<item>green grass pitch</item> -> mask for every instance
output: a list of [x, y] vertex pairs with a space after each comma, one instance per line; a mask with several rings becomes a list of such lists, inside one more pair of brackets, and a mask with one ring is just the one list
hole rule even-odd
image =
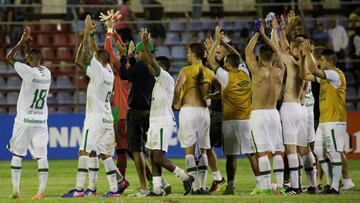
[[[140, 202], [241, 202], [300, 202], [304, 203], [317, 202], [334, 202], [338, 203], [342, 202], [353, 203], [360, 202], [360, 160], [349, 160], [350, 169], [350, 173], [355, 184], [355, 188], [349, 191], [341, 191], [341, 195], [337, 196], [331, 195], [314, 195], [302, 194], [298, 196], [250, 196], [249, 194], [255, 185], [253, 176], [247, 159], [238, 159], [238, 166], [236, 178], [236, 196], [223, 196], [220, 194], [216, 194], [209, 196], [188, 196], [184, 197], [182, 194], [183, 190], [181, 181], [172, 174], [164, 170], [164, 175], [168, 182], [172, 185], [173, 193], [165, 197], [129, 198], [131, 197], [111, 198], [106, 199], [98, 197], [71, 199], [66, 199], [60, 198], [61, 194], [74, 187], [75, 183], [77, 164], [77, 160], [53, 160], [49, 161], [49, 176], [46, 195], [46, 199], [39, 201], [53, 203], [84, 202], [93, 203], [97, 202], [101, 203]], [[37, 192], [38, 181], [36, 161], [23, 161], [23, 168], [21, 180], [21, 200], [12, 200], [8, 198], [12, 191], [10, 172], [10, 161], [0, 161], [0, 203], [11, 202], [40, 202], [30, 198]], [[125, 195], [130, 194], [136, 190], [139, 186], [135, 168], [133, 163], [130, 159], [126, 176], [131, 185], [125, 193]], [[101, 163], [98, 182], [98, 194], [102, 194], [108, 191], [108, 183]], [[219, 163], [223, 177], [225, 174], [225, 160], [220, 158]], [[174, 163], [183, 168], [185, 164], [184, 159], [172, 159]], [[212, 175], [209, 171], [207, 184], [209, 188], [212, 181]], [[303, 174], [303, 183], [306, 184], [306, 176]]]

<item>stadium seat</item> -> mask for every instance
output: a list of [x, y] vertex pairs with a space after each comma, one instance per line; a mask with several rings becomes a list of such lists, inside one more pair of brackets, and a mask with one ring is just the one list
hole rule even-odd
[[174, 32], [180, 31], [184, 31], [185, 29], [185, 27], [183, 23], [182, 22], [178, 22], [170, 21], [169, 23], [169, 27], [168, 31], [176, 31]]
[[74, 21], [71, 25], [71, 27], [73, 32], [79, 32], [85, 29], [85, 25], [83, 21], [79, 21], [75, 23]]
[[75, 93], [74, 101], [77, 103], [85, 103], [86, 101], [86, 92], [84, 91], [77, 91], [79, 92]]
[[51, 60], [55, 58], [54, 54], [54, 50], [50, 48], [46, 47], [44, 48], [42, 48], [41, 51], [42, 56], [43, 60], [51, 61]]
[[213, 21], [211, 22], [206, 22], [202, 23], [202, 26], [203, 30], [214, 30], [217, 24], [217, 23]]
[[[6, 59], [6, 55], [4, 49], [0, 48], [0, 60], [5, 60]], [[5, 42], [2, 42], [2, 44], [5, 44]]]
[[57, 111], [55, 107], [49, 107], [48, 105], [48, 113], [51, 114], [57, 113]]
[[15, 107], [10, 107], [8, 111], [8, 114], [11, 115], [15, 115], [17, 111], [17, 108]]
[[35, 38], [36, 38], [36, 44], [40, 46], [47, 46], [51, 44], [51, 40], [49, 35], [45, 34], [37, 34]]
[[189, 30], [192, 31], [202, 31], [202, 24], [199, 22], [193, 22], [189, 24]]
[[0, 104], [6, 104], [7, 102], [5, 95], [2, 93], [0, 93]]
[[69, 43], [66, 35], [64, 34], [56, 34], [54, 35], [53, 36], [53, 45], [68, 45]]
[[224, 19], [220, 21], [220, 25], [222, 30], [233, 30], [234, 28], [234, 23], [229, 21], [227, 21]]
[[77, 67], [75, 67], [71, 64], [64, 62], [66, 61], [61, 61], [60, 64], [60, 66], [58, 70], [62, 73], [75, 73], [75, 68]]
[[59, 23], [56, 25], [57, 31], [64, 31], [62, 32], [66, 31], [65, 32], [71, 31], [71, 27], [70, 24], [61, 24]]
[[156, 47], [157, 51], [155, 52], [156, 56], [166, 56], [170, 58], [171, 54], [170, 56], [170, 51], [168, 46], [160, 46]]
[[7, 113], [7, 112], [6, 108], [0, 108], [0, 115], [6, 115]]
[[74, 58], [74, 57], [71, 52], [71, 50], [65, 47], [59, 47], [58, 49], [57, 47], [56, 53], [57, 51], [56, 56], [58, 60], [66, 61], [71, 60]]
[[181, 60], [186, 58], [186, 55], [184, 46], [173, 46], [171, 49], [171, 57], [176, 60]]
[[234, 30], [240, 31], [241, 30], [244, 28], [247, 28], [249, 23], [249, 21], [245, 21], [240, 19], [236, 21], [233, 26]]
[[166, 35], [165, 44], [168, 45], [180, 44], [181, 41], [180, 40], [179, 34], [175, 32], [167, 32]]
[[73, 87], [73, 85], [69, 77], [67, 76], [58, 76], [56, 80], [56, 87], [59, 88], [69, 88]]
[[71, 107], [68, 107], [60, 106], [57, 111], [57, 113], [73, 113], [73, 111]]
[[360, 102], [357, 102], [356, 105], [357, 106], [356, 111], [359, 111], [360, 113]]
[[355, 111], [355, 107], [353, 103], [351, 102], [346, 102], [346, 111], [349, 112]]
[[68, 35], [69, 39], [68, 45], [74, 45], [74, 46], [78, 44], [79, 42], [79, 37], [75, 34], [70, 34]]
[[354, 87], [349, 86], [351, 87], [347, 87], [346, 94], [347, 98], [357, 98], [358, 94], [356, 88]]
[[18, 99], [19, 93], [15, 92], [11, 92], [7, 93], [7, 97], [6, 97], [8, 105], [9, 104], [16, 104]]
[[74, 102], [74, 100], [70, 92], [58, 92], [57, 97], [57, 102], [60, 104], [69, 104]]
[[76, 78], [78, 87], [81, 89], [86, 89], [88, 83], [87, 79], [88, 80], [86, 76], [84, 75], [80, 75], [80, 76]]
[[47, 103], [49, 104], [53, 104], [57, 103], [57, 99], [55, 95], [53, 93], [49, 93], [47, 99]]
[[6, 85], [5, 79], [4, 78], [0, 76], [0, 87], [5, 87]]
[[56, 24], [40, 24], [39, 29], [41, 32], [54, 32], [58, 31], [56, 29]]
[[20, 89], [22, 81], [21, 81], [20, 77], [14, 76], [10, 76], [12, 77], [8, 77], [7, 80], [7, 88], [15, 89], [18, 88]]
[[344, 72], [345, 77], [346, 79], [346, 83], [349, 85], [355, 84], [356, 82], [354, 75], [350, 72]]

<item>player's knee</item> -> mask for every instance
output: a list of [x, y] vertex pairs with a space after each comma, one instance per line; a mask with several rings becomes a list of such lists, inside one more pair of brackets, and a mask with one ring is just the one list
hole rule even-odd
[[110, 157], [112, 156], [104, 154], [101, 153], [99, 156], [101, 160], [105, 160]]
[[328, 151], [330, 161], [333, 162], [341, 162], [341, 152], [333, 151], [329, 152]]
[[97, 155], [96, 151], [91, 151], [89, 155], [89, 157], [96, 157]]
[[153, 152], [151, 153], [152, 157], [152, 160], [155, 164], [160, 165], [161, 165], [164, 160], [164, 159], [161, 153], [157, 152]]

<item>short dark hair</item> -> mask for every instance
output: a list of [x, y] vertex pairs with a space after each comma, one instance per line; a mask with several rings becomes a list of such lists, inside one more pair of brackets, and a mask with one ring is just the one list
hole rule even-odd
[[103, 49], [98, 49], [96, 53], [98, 57], [102, 59], [104, 63], [109, 63], [110, 61], [110, 56], [107, 51]]
[[30, 50], [26, 55], [26, 57], [32, 57], [38, 60], [41, 60], [42, 56], [41, 58], [41, 54], [40, 50], [36, 49], [30, 49]]
[[322, 54], [322, 53], [326, 48], [323, 46], [318, 46], [314, 48], [313, 55], [315, 59], [315, 60], [319, 60]]
[[225, 59], [226, 61], [226, 62], [230, 63], [232, 67], [238, 67], [240, 62], [240, 59], [238, 55], [234, 54], [231, 54], [227, 55]]
[[337, 61], [337, 57], [335, 52], [331, 49], [326, 49], [321, 52], [321, 56], [324, 56], [326, 60], [330, 62], [332, 65], [336, 65]]
[[294, 47], [298, 48], [304, 40], [304, 38], [299, 36], [299, 37], [293, 39], [290, 43], [290, 45], [291, 49], [296, 48]]
[[162, 68], [163, 68], [167, 71], [169, 71], [170, 67], [171, 67], [171, 63], [169, 58], [165, 56], [160, 56], [156, 57], [156, 60]]
[[204, 57], [205, 51], [204, 46], [200, 43], [191, 43], [189, 47], [192, 53], [196, 54], [195, 55], [198, 59], [202, 59]]
[[272, 49], [269, 45], [262, 45], [260, 48], [259, 52], [260, 58], [261, 60], [266, 61], [271, 61], [273, 57], [273, 53], [274, 53]]

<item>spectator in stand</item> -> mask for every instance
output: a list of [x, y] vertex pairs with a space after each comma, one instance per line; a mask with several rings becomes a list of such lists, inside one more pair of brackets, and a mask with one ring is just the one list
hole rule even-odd
[[322, 24], [317, 22], [316, 25], [316, 27], [313, 33], [312, 34], [312, 38], [315, 42], [316, 46], [323, 46], [328, 48], [332, 48], [332, 46], [331, 42], [332, 42], [330, 34], [327, 32], [325, 30]]
[[129, 6], [130, 6], [130, 0], [124, 0], [121, 2], [118, 3], [123, 5], [119, 8], [119, 9], [121, 16], [120, 21], [116, 24], [115, 28], [117, 32], [118, 33], [119, 33], [122, 39], [125, 43], [129, 43], [129, 42], [134, 40], [133, 37], [132, 31], [133, 27], [131, 24], [128, 24], [128, 20], [132, 17], [132, 13]]
[[[5, 12], [5, 21], [10, 22], [20, 22], [24, 21], [25, 17], [24, 16], [23, 8], [19, 7], [7, 7], [6, 11]], [[9, 40], [10, 42], [10, 46], [15, 46], [15, 45], [22, 34], [22, 29], [23, 29], [22, 25], [18, 25], [14, 24], [16, 25], [7, 25], [5, 28], [5, 33], [8, 33]], [[11, 0], [7, 3], [19, 5], [25, 3], [25, 1], [19, 1]]]
[[347, 33], [345, 29], [342, 25], [337, 24], [337, 22], [335, 18], [333, 18], [329, 20], [329, 28], [328, 32], [330, 35], [332, 42], [333, 50], [335, 51], [338, 58], [339, 59], [344, 59], [347, 46], [348, 46], [349, 40]]
[[[159, 2], [155, 0], [150, 0], [150, 2], [149, 7], [145, 6], [144, 5], [144, 10], [145, 20], [156, 21], [161, 21], [164, 14], [164, 9], [163, 5]], [[163, 44], [164, 41], [166, 36], [166, 32], [162, 22], [157, 22], [159, 23], [151, 23], [147, 26], [150, 33], [152, 33], [152, 36], [155, 42], [155, 44]]]
[[356, 29], [360, 28], [360, 7], [359, 7], [353, 11], [350, 15], [348, 21], [348, 35], [350, 39], [351, 41], [355, 35], [356, 31]]
[[[359, 60], [360, 60], [360, 29], [359, 27], [356, 31], [355, 36], [354, 35], [353, 40], [354, 52], [351, 53], [355, 53], [353, 55], [354, 59]], [[360, 63], [359, 62], [355, 62], [354, 65], [355, 69], [356, 68], [360, 67]]]

